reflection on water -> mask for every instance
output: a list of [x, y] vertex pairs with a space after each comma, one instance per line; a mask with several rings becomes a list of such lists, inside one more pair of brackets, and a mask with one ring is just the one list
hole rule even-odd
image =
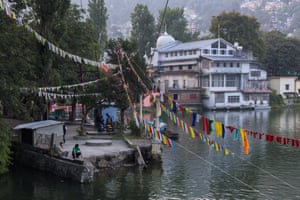
[[[300, 199], [300, 148], [274, 143], [268, 143], [263, 140], [255, 139], [249, 136], [250, 150], [249, 155], [244, 155], [242, 149], [241, 142], [233, 140], [232, 135], [227, 131], [224, 140], [219, 142], [230, 150], [230, 155], [224, 156], [222, 152], [217, 152], [211, 147], [197, 138], [193, 139], [177, 127], [169, 123], [169, 128], [180, 133], [180, 137], [176, 144], [176, 151], [164, 146], [161, 164], [142, 168], [137, 167], [108, 170], [102, 170], [96, 175], [95, 182], [89, 185], [80, 184], [65, 180], [29, 169], [24, 169], [20, 167], [15, 168], [8, 174], [0, 176], [0, 199], [11, 200], [16, 199], [31, 200], [46, 199], [57, 200], [70, 199], [74, 200], [101, 199], [198, 199], [204, 198], [211, 199]], [[213, 120], [219, 121], [225, 124], [249, 130], [294, 138], [300, 138], [299, 127], [300, 111], [295, 109], [286, 109], [288, 110], [221, 112], [211, 112], [203, 114]], [[191, 118], [185, 117], [185, 121], [190, 122]]]

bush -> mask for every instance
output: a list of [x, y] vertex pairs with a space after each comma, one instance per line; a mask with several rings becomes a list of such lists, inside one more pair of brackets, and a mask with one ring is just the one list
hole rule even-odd
[[131, 131], [131, 133], [135, 135], [140, 137], [141, 135], [141, 130], [136, 124], [135, 120], [131, 120], [130, 122], [129, 120], [129, 127]]
[[270, 95], [270, 104], [273, 108], [274, 105], [275, 107], [278, 106], [283, 106], [284, 104], [284, 103], [283, 99], [281, 95], [278, 95], [277, 96], [276, 91], [272, 91], [272, 93]]

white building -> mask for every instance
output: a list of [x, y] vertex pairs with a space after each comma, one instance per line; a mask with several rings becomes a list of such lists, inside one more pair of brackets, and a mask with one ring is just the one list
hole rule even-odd
[[171, 97], [179, 103], [189, 105], [202, 105], [208, 109], [259, 108], [269, 108], [269, 94], [266, 71], [260, 69], [260, 66], [253, 57], [251, 53], [245, 53], [238, 44], [233, 45], [221, 38], [183, 43], [175, 40], [172, 36], [165, 33], [157, 39], [156, 48], [152, 49], [152, 58], [151, 60], [152, 76], [156, 84], [160, 87], [161, 91]]

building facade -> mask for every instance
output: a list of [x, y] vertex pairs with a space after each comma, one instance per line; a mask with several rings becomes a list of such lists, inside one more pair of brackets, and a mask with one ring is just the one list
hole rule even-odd
[[269, 108], [269, 94], [266, 70], [262, 70], [260, 64], [256, 62], [251, 53], [245, 53], [238, 44], [233, 45], [221, 38], [183, 43], [175, 40], [172, 36], [165, 33], [157, 39], [156, 48], [152, 48], [152, 56], [150, 66], [152, 73], [151, 75], [155, 83], [160, 87], [161, 91], [175, 100], [179, 103], [191, 106], [194, 105], [203, 105], [204, 108], [211, 109], [220, 109], [249, 108], [253, 109], [264, 108]]
[[292, 97], [298, 96], [298, 95], [300, 91], [300, 84], [297, 76], [272, 76], [268, 78], [269, 82], [269, 88], [275, 91], [276, 93], [276, 94], [280, 95], [285, 99]]

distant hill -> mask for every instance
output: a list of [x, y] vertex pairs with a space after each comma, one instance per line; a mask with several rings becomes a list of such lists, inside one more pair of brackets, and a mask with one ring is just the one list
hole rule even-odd
[[[255, 16], [261, 24], [261, 28], [266, 31], [276, 29], [286, 33], [293, 34], [298, 37], [300, 30], [300, 0], [169, 0], [169, 7], [184, 7], [186, 16], [192, 28], [204, 32], [208, 30], [212, 16], [218, 15], [224, 11], [232, 11], [234, 10], [251, 16]], [[128, 34], [130, 27], [130, 15], [133, 11], [137, 3], [147, 5], [151, 13], [156, 17], [159, 15], [159, 11], [164, 9], [167, 0], [106, 0], [105, 3], [108, 10], [109, 17], [108, 24], [109, 32], [119, 31], [124, 35]], [[72, 0], [73, 3], [82, 4], [83, 8], [87, 8], [88, 0]]]

